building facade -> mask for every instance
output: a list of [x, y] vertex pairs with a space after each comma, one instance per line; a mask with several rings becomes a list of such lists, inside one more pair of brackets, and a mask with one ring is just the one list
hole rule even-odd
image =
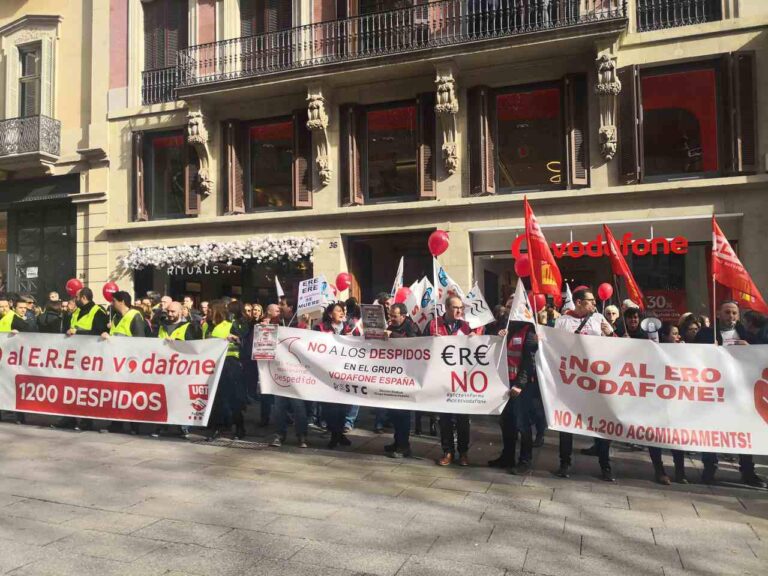
[[[762, 255], [762, 232], [768, 211], [765, 198], [768, 115], [761, 113], [768, 102], [768, 4], [757, 0], [110, 0], [107, 98], [108, 216], [103, 232], [108, 273], [121, 287], [141, 293], [150, 289], [208, 299], [225, 294], [266, 301], [274, 297], [274, 275], [291, 291], [303, 277], [349, 271], [355, 280], [350, 292], [366, 301], [391, 286], [399, 258], [405, 256], [406, 284], [432, 272], [425, 239], [437, 228], [450, 232], [451, 245], [440, 259], [453, 278], [466, 286], [477, 280], [491, 304], [504, 299], [515, 285], [511, 247], [523, 228], [523, 197], [531, 202], [569, 283], [594, 285], [612, 279], [607, 259], [599, 257], [603, 222], [611, 225], [654, 309], [664, 317], [686, 309], [706, 311], [710, 300], [707, 267], [713, 211], [759, 285], [768, 285], [768, 265]], [[77, 271], [97, 280], [103, 261], [99, 257]]]
[[107, 33], [108, 6], [102, 3], [62, 2], [51, 0], [7, 0], [0, 4], [0, 207], [0, 290], [31, 294], [44, 301], [51, 290], [62, 292], [67, 280], [78, 275], [84, 283], [104, 283], [108, 275], [106, 239], [99, 235], [107, 223], [106, 195], [109, 173], [106, 157], [108, 145], [107, 103], [104, 95], [107, 89], [109, 37]]

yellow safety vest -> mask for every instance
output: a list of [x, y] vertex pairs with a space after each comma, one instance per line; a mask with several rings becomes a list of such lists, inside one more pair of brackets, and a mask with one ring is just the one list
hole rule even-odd
[[208, 332], [209, 326], [207, 321], [206, 321], [201, 324], [202, 333], [202, 337], [203, 339], [207, 338], [207, 334]]
[[115, 335], [132, 336], [131, 329], [131, 324], [134, 317], [141, 314], [138, 310], [130, 309], [122, 316], [118, 324], [113, 326], [110, 331], [110, 335]]
[[163, 339], [168, 338], [175, 340], [186, 340], [186, 334], [189, 327], [189, 322], [185, 322], [185, 323], [179, 326], [169, 335], [164, 326], [161, 325], [158, 332], [158, 337]]
[[[223, 321], [215, 326], [207, 337], [226, 339], [231, 333], [232, 326], [233, 326], [232, 322], [227, 321]], [[229, 342], [228, 345], [227, 356], [239, 359], [239, 345], [233, 342]]]
[[98, 313], [105, 313], [101, 307], [95, 304], [94, 304], [87, 314], [80, 319], [81, 308], [76, 308], [71, 317], [70, 322], [70, 328], [86, 330], [92, 330], [94, 319]]
[[8, 333], [12, 331], [12, 325], [14, 316], [16, 316], [15, 312], [9, 310], [0, 320], [0, 333]]

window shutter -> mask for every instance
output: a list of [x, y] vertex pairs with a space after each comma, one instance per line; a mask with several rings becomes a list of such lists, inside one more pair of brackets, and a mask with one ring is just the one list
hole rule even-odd
[[734, 112], [733, 127], [734, 173], [756, 172], [758, 163], [757, 152], [757, 124], [755, 56], [753, 52], [736, 52], [731, 55], [731, 64], [733, 92], [733, 108]]
[[160, 56], [160, 47], [159, 43], [160, 39], [160, 14], [161, 2], [154, 2], [149, 4], [143, 4], [144, 29], [144, 70], [153, 70], [161, 67], [159, 62]]
[[245, 213], [244, 175], [242, 157], [243, 152], [241, 138], [241, 126], [239, 121], [232, 120], [227, 122], [225, 126], [226, 132], [227, 182], [228, 201], [225, 212], [229, 214]]
[[263, 27], [262, 32], [269, 33], [278, 31], [279, 17], [280, 9], [279, 4], [281, 0], [264, 0], [264, 10], [259, 14], [263, 20]]
[[277, 5], [277, 26], [276, 30], [287, 30], [291, 28], [293, 24], [292, 19], [292, 2], [285, 0], [271, 0]]
[[622, 90], [619, 96], [619, 116], [618, 136], [620, 181], [625, 184], [634, 184], [642, 182], [643, 164], [642, 110], [639, 71], [637, 66], [629, 66], [618, 70], [618, 77], [622, 85]]
[[134, 217], [135, 221], [144, 221], [148, 220], [148, 215], [145, 202], [144, 185], [143, 148], [143, 135], [140, 131], [133, 134], [133, 180], [134, 202]]
[[293, 117], [294, 139], [293, 174], [293, 208], [311, 208], [312, 204], [311, 159], [312, 155], [311, 144], [312, 133], [307, 127], [308, 115], [307, 108], [294, 112]]
[[418, 122], [418, 159], [419, 181], [419, 199], [433, 199], [437, 197], [436, 182], [436, 162], [435, 158], [436, 144], [436, 131], [435, 92], [420, 94], [417, 100]]
[[567, 75], [565, 79], [565, 90], [567, 154], [569, 186], [587, 186], [589, 182], [589, 159], [587, 135], [588, 129], [587, 88], [585, 75]]
[[55, 117], [54, 105], [55, 67], [53, 45], [54, 40], [51, 38], [46, 38], [42, 39], [41, 52], [40, 75], [41, 78], [40, 114], [50, 117]]
[[19, 97], [20, 57], [17, 47], [13, 46], [8, 51], [6, 61], [6, 86], [7, 86], [5, 114], [6, 119], [14, 118], [19, 116], [20, 105], [18, 101]]
[[256, 28], [255, 24], [256, 16], [256, 0], [240, 0], [240, 21], [241, 37], [248, 37], [256, 34]]
[[40, 112], [39, 106], [40, 100], [40, 78], [36, 78], [24, 82], [24, 99], [21, 105], [21, 116], [26, 117], [37, 116]]
[[177, 58], [178, 51], [187, 47], [188, 31], [188, 5], [186, 0], [165, 0], [165, 19], [163, 28], [165, 33], [165, 49], [164, 60], [161, 67], [163, 68], [175, 66]]
[[364, 205], [363, 183], [362, 179], [360, 145], [359, 139], [360, 133], [364, 132], [358, 125], [361, 119], [357, 107], [352, 104], [341, 105], [341, 140], [342, 144], [340, 152], [341, 174], [343, 185], [342, 189], [346, 192], [346, 205]]
[[494, 133], [495, 127], [495, 108], [489, 89], [483, 86], [470, 89], [468, 96], [469, 101], [468, 114], [470, 173], [470, 194], [475, 195], [496, 194], [495, 167], [496, 160], [495, 155]]
[[199, 168], [199, 160], [196, 150], [185, 141], [186, 160], [185, 165], [185, 215], [198, 215], [200, 211], [200, 206], [201, 200], [199, 190], [198, 172]]

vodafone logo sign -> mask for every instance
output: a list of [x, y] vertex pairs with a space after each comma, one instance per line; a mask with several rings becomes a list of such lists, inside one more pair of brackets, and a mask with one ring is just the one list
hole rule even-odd
[[766, 423], [768, 425], [768, 368], [763, 370], [762, 378], [755, 383], [754, 394], [755, 407], [757, 411]]

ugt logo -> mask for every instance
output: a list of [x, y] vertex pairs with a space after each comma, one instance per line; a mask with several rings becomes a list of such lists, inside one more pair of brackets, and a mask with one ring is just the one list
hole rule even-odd
[[207, 384], [194, 384], [188, 386], [189, 397], [192, 409], [195, 411], [189, 418], [197, 421], [202, 421], [207, 404], [208, 396], [209, 392]]

